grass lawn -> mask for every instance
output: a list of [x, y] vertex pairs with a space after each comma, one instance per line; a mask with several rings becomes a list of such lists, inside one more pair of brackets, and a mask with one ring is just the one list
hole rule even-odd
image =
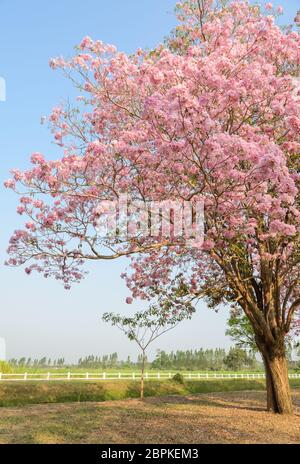
[[195, 395], [155, 397], [147, 398], [143, 403], [136, 399], [96, 403], [82, 403], [35, 405], [0, 409], [0, 443], [36, 443], [40, 444], [51, 443], [107, 443], [111, 444], [140, 443], [171, 443], [175, 444], [190, 443], [300, 443], [300, 391], [295, 390], [293, 397], [297, 413], [291, 417], [279, 416], [265, 411], [265, 391], [252, 391], [209, 393]]
[[[139, 397], [139, 381], [116, 381], [70, 381], [36, 382], [32, 381], [20, 382], [0, 382], [0, 407], [15, 406], [20, 406], [28, 404], [57, 403], [78, 402], [99, 402], [113, 400], [119, 400]], [[172, 380], [148, 381], [145, 384], [145, 396], [150, 397], [173, 395], [185, 395], [202, 393], [251, 390], [260, 391], [265, 389], [265, 383], [263, 379], [248, 380], [244, 379], [231, 379], [213, 380], [204, 380], [186, 381], [182, 384]], [[293, 379], [290, 381], [292, 388], [300, 388], [300, 379]]]
[[[11, 406], [19, 406], [27, 404], [76, 402], [99, 401], [116, 400], [139, 397], [139, 381], [127, 381], [123, 380], [111, 381], [79, 381], [70, 381], [36, 382], [33, 381], [19, 382], [4, 382], [0, 383], [0, 407]], [[145, 382], [145, 396], [184, 395], [194, 393], [198, 393], [239, 390], [263, 390], [265, 385], [264, 380], [224, 379], [226, 380], [206, 380], [186, 381], [182, 384], [171, 380], [151, 381]], [[295, 385], [300, 386], [300, 379], [293, 381]]]

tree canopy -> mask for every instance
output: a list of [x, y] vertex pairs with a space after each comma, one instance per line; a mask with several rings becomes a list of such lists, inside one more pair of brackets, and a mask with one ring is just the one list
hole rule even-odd
[[[244, 311], [255, 333], [255, 340], [273, 375], [273, 383], [281, 386], [277, 396], [278, 410], [291, 410], [291, 401], [278, 398], [283, 391], [287, 392], [284, 339], [291, 329], [295, 329], [300, 303], [300, 259], [299, 236], [300, 229], [299, 184], [300, 113], [299, 97], [300, 34], [291, 27], [283, 29], [277, 26], [270, 2], [263, 9], [246, 1], [187, 0], [177, 3], [178, 26], [166, 41], [153, 50], [140, 50], [129, 56], [113, 47], [87, 37], [79, 45], [76, 55], [68, 61], [61, 58], [50, 60], [52, 68], [61, 68], [79, 89], [78, 106], [57, 106], [49, 118], [55, 141], [62, 148], [63, 158], [48, 162], [42, 154], [34, 153], [31, 158], [33, 168], [25, 172], [15, 171], [6, 185], [22, 194], [17, 212], [28, 217], [24, 230], [15, 231], [9, 246], [9, 265], [26, 265], [26, 273], [37, 271], [61, 280], [67, 288], [84, 277], [82, 266], [86, 260], [114, 259], [121, 256], [132, 256], [132, 272], [125, 277], [134, 297], [151, 299], [160, 288], [172, 294], [178, 274], [182, 293], [194, 301], [204, 297], [211, 307], [228, 303]], [[140, 236], [138, 226], [121, 238], [118, 234], [102, 236], [97, 232], [97, 224], [106, 211], [98, 206], [105, 201], [119, 200], [122, 194], [128, 194], [131, 201], [143, 205], [156, 201], [182, 200], [193, 205], [203, 200], [205, 209], [205, 238], [187, 247], [186, 236]]]

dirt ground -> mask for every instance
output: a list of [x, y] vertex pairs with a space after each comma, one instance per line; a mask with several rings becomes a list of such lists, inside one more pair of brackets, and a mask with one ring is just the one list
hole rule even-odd
[[137, 400], [114, 401], [99, 403], [82, 403], [33, 405], [20, 408], [0, 408], [0, 443], [62, 443], [134, 444], [139, 443], [149, 444], [220, 443], [300, 443], [300, 391], [294, 391], [293, 396], [295, 407], [295, 416], [279, 416], [265, 411], [265, 392], [235, 392], [203, 394], [182, 397], [174, 396], [146, 399], [143, 404]]

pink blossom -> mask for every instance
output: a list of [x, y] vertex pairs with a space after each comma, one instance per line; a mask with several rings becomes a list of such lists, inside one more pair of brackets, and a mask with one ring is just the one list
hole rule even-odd
[[26, 211], [24, 206], [18, 206], [17, 209], [17, 213], [21, 215], [24, 215], [22, 214]]
[[27, 222], [25, 225], [25, 226], [28, 230], [35, 231], [36, 229], [36, 228], [35, 224], [31, 222]]
[[81, 49], [90, 48], [92, 47], [94, 43], [92, 39], [88, 36], [86, 36], [82, 41], [80, 44], [80, 47]]
[[10, 179], [4, 182], [4, 184], [5, 188], [9, 188], [14, 189], [16, 184], [14, 180]]
[[11, 171], [13, 175], [15, 181], [17, 182], [21, 180], [23, 176], [23, 175], [20, 171], [15, 169], [16, 170], [13, 170]]
[[296, 229], [294, 225], [288, 224], [285, 223], [279, 220], [275, 220], [271, 222], [270, 227], [270, 232], [273, 233], [279, 233], [288, 236], [292, 236], [296, 234]]
[[41, 164], [44, 160], [44, 158], [42, 154], [37, 152], [31, 155], [31, 162], [34, 164]]

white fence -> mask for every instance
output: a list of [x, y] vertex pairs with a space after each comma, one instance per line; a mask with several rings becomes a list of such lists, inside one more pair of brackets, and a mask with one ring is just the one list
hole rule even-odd
[[[10, 373], [8, 374], [0, 373], [0, 381], [71, 381], [78, 380], [89, 381], [125, 380], [140, 380], [142, 374], [138, 373], [128, 373], [124, 372], [114, 373], [70, 373], [53, 373], [49, 372], [43, 373]], [[225, 379], [243, 379], [252, 380], [265, 378], [265, 374], [261, 373], [206, 373], [184, 372], [180, 374], [187, 380], [202, 380]], [[156, 380], [171, 379], [177, 372], [148, 372], [144, 374], [146, 380]], [[289, 379], [300, 379], [300, 374], [289, 374]]]

